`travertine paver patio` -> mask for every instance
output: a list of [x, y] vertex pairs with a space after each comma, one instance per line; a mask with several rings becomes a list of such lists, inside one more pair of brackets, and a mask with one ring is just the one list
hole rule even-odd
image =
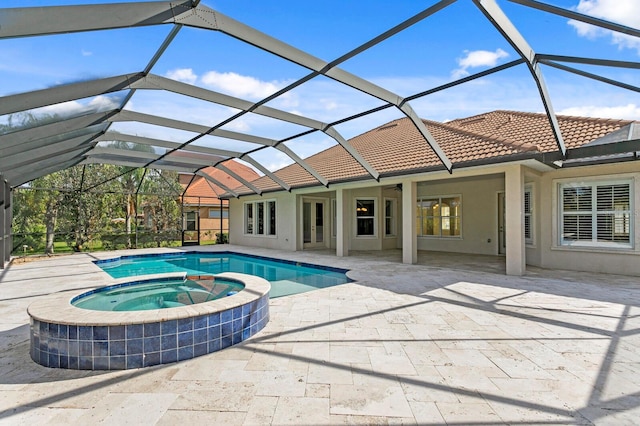
[[640, 278], [530, 269], [525, 277], [505, 277], [501, 258], [420, 253], [420, 265], [399, 264], [400, 252], [358, 253], [340, 259], [328, 252], [285, 252], [226, 246], [206, 248], [240, 251], [349, 268], [354, 283], [271, 300], [271, 321], [264, 330], [244, 344], [188, 361], [144, 369], [115, 372], [72, 371], [43, 368], [29, 359], [27, 306], [39, 297], [66, 291], [74, 292], [111, 282], [109, 276], [90, 262], [96, 257], [110, 257], [115, 253], [80, 254], [11, 265], [0, 273], [0, 424], [292, 424], [299, 425], [374, 424], [639, 424], [640, 418]]

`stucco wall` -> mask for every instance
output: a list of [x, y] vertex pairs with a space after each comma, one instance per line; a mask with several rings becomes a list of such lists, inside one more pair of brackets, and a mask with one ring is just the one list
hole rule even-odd
[[[640, 275], [640, 168], [637, 162], [629, 162], [612, 165], [607, 165], [562, 169], [544, 174], [540, 179], [540, 201], [539, 205], [540, 235], [540, 244], [541, 266], [554, 269], [564, 269], [632, 275]], [[635, 246], [631, 249], [621, 249], [579, 248], [560, 246], [558, 235], [558, 197], [557, 186], [562, 179], [581, 180], [581, 178], [603, 180], [623, 178], [632, 178], [635, 192], [633, 203], [634, 212], [632, 216], [635, 238]]]
[[[634, 275], [640, 275], [640, 168], [637, 161], [618, 164], [570, 168], [544, 172], [525, 169], [525, 182], [533, 189], [533, 226], [534, 242], [526, 248], [526, 264], [547, 268], [577, 270]], [[595, 179], [602, 180], [632, 178], [634, 183], [633, 227], [635, 246], [631, 249], [580, 248], [560, 246], [558, 236], [558, 199], [557, 189], [559, 181], [566, 180]], [[498, 254], [498, 194], [504, 190], [504, 175], [498, 168], [492, 170], [493, 174], [483, 176], [457, 177], [435, 181], [423, 181], [418, 184], [417, 197], [460, 195], [462, 199], [462, 236], [458, 238], [440, 238], [418, 237], [418, 250], [427, 250], [494, 255]], [[301, 218], [300, 208], [302, 196], [283, 192], [262, 197], [254, 196], [231, 201], [230, 236], [232, 243], [260, 247], [296, 250], [296, 240]], [[401, 192], [376, 187], [345, 190], [345, 204], [348, 221], [347, 231], [349, 250], [377, 250], [401, 247]], [[275, 199], [277, 203], [277, 237], [246, 236], [243, 232], [243, 203], [247, 201]], [[377, 201], [377, 236], [372, 238], [354, 236], [356, 231], [354, 212], [355, 199], [361, 197], [374, 197]], [[397, 198], [397, 238], [384, 238], [384, 198]], [[311, 198], [321, 196], [327, 199], [327, 218], [329, 223], [333, 218], [330, 209], [331, 199], [336, 197], [331, 190], [320, 194], [310, 194]], [[335, 238], [329, 238], [331, 248], [335, 248]]]
[[[267, 194], [263, 196], [248, 196], [237, 199], [231, 199], [230, 204], [229, 227], [230, 227], [229, 238], [231, 244], [235, 244], [256, 247], [290, 250], [294, 251], [296, 248], [296, 219], [296, 205], [295, 201], [296, 197], [286, 192]], [[267, 201], [270, 200], [276, 200], [276, 236], [270, 236], [244, 235], [244, 203], [251, 201]]]
[[437, 238], [433, 237], [418, 237], [418, 250], [426, 250], [482, 254], [498, 254], [498, 213], [497, 209], [499, 192], [504, 190], [504, 177], [499, 175], [492, 175], [485, 177], [480, 176], [476, 177], [435, 182], [422, 182], [418, 184], [417, 193], [418, 197], [460, 195], [462, 199], [462, 237]]

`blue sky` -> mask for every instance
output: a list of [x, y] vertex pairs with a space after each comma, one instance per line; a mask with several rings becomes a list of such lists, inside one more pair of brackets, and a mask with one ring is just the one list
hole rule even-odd
[[[341, 68], [405, 97], [518, 58], [517, 54], [470, 0], [461, 0], [341, 65]], [[44, 88], [59, 84], [141, 71], [172, 28], [163, 26], [0, 40], [0, 96]], [[200, 3], [329, 62], [334, 59], [435, 3], [435, 1], [264, 1], [204, 0]], [[184, 27], [151, 72], [255, 102], [305, 75], [310, 71], [220, 33]], [[640, 39], [611, 33], [503, 0], [497, 2], [536, 52], [640, 62]], [[524, 65], [410, 102], [421, 118], [444, 121], [498, 109], [538, 112], [544, 111], [535, 85]], [[543, 66], [543, 72], [556, 113], [640, 120], [640, 94]], [[329, 123], [380, 105], [379, 100], [320, 76], [267, 105]], [[167, 93], [152, 91], [138, 91], [126, 109], [212, 126], [234, 114], [235, 110]], [[544, 0], [551, 4], [640, 29], [640, 0]], [[223, 129], [279, 139], [300, 133], [304, 128], [249, 113]], [[391, 108], [336, 127], [347, 139], [403, 115]], [[115, 123], [112, 130], [183, 142], [195, 134], [134, 123]], [[319, 132], [286, 143], [303, 158], [336, 143], [332, 139]], [[640, 70], [575, 65], [571, 66], [640, 86]], [[117, 96], [87, 99], [46, 108], [46, 112], [72, 113], [81, 108], [108, 108]], [[100, 3], [95, 1], [47, 0], [2, 0], [1, 7], [24, 7]], [[267, 148], [255, 156], [274, 170], [292, 161], [281, 152]], [[256, 145], [207, 136], [197, 144], [243, 151]]]

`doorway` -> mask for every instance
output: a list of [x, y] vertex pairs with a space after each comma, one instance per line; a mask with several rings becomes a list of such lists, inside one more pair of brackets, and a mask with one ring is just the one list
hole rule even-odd
[[305, 199], [303, 202], [303, 249], [311, 248], [326, 247], [325, 228], [325, 213], [326, 209], [324, 200], [313, 200]]
[[185, 211], [183, 214], [183, 220], [182, 243], [183, 246], [194, 245], [200, 245], [200, 225], [199, 210], [193, 210], [191, 211]]

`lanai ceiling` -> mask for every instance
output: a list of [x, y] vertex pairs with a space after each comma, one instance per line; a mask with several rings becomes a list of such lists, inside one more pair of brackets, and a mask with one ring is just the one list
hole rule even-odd
[[[207, 5], [208, 1], [191, 0], [13, 8], [0, 8], [0, 45], [22, 38], [41, 37], [45, 41], [63, 34], [119, 34], [120, 49], [139, 50], [137, 63], [124, 73], [109, 72], [117, 67], [93, 70], [90, 78], [7, 94], [0, 98], [0, 122], [8, 123], [14, 114], [48, 117], [0, 133], [0, 173], [13, 188], [50, 173], [76, 165], [100, 163], [170, 170], [206, 176], [201, 169], [213, 165], [256, 192], [261, 191], [224, 165], [233, 158], [249, 164], [287, 191], [291, 185], [274, 175], [269, 159], [281, 154], [300, 165], [321, 184], [327, 187], [332, 183], [306, 163], [294, 148], [297, 141], [321, 137], [341, 146], [377, 181], [381, 176], [348, 141], [357, 131], [347, 125], [362, 122], [365, 117], [378, 117], [378, 125], [391, 118], [408, 117], [424, 139], [425, 150], [433, 150], [445, 170], [452, 171], [453, 164], [420, 118], [432, 119], [414, 105], [461, 88], [495, 74], [518, 71], [537, 97], [539, 111], [545, 112], [556, 139], [558, 153], [565, 156], [566, 149], [553, 106], [555, 101], [545, 78], [546, 72], [566, 73], [583, 78], [586, 84], [603, 84], [633, 93], [640, 92], [637, 80], [624, 81], [601, 70], [627, 70], [637, 77], [640, 62], [574, 53], [570, 43], [542, 44], [526, 35], [509, 15], [511, 9], [528, 15], [523, 24], [543, 31], [550, 20], [574, 20], [628, 37], [640, 37], [640, 30], [549, 4], [530, 0], [449, 0], [421, 2], [423, 9], [390, 3], [389, 8], [406, 8], [384, 21], [386, 28], [373, 35], [366, 31], [363, 41], [332, 57], [320, 57], [250, 26], [241, 19], [226, 15]], [[404, 91], [347, 70], [361, 68], [345, 66], [368, 54], [383, 62], [393, 61], [381, 47], [395, 39], [412, 38], [415, 28], [428, 27], [433, 19], [448, 19], [454, 27], [468, 24], [455, 21], [455, 7], [475, 8], [478, 19], [469, 24], [493, 32], [508, 52], [510, 60], [475, 73], [461, 73], [445, 83], [416, 85]], [[177, 58], [184, 42], [197, 47], [200, 55], [227, 61], [235, 58], [262, 70], [284, 62], [292, 71], [279, 81], [287, 81], [256, 99], [218, 91], [180, 75], [155, 71], [166, 57]], [[304, 95], [304, 87], [320, 80], [362, 100], [361, 107], [331, 118], [301, 113], [283, 101], [295, 95]], [[212, 112], [200, 117], [173, 115], [187, 101], [201, 103]], [[162, 92], [166, 113], [146, 112], [137, 107]], [[248, 132], [242, 121], [250, 118], [256, 122], [281, 123], [278, 133], [253, 127]], [[208, 36], [214, 32], [219, 39], [231, 40], [237, 48], [221, 53]], [[42, 112], [68, 103], [85, 106], [48, 115]], [[424, 49], [407, 53], [439, 59], [437, 50]], [[118, 141], [153, 149], [125, 149]], [[189, 69], [187, 57], [174, 68]], [[145, 127], [165, 130], [145, 133]], [[326, 21], [327, 31], [332, 31], [332, 21]], [[212, 182], [228, 190], [221, 182]], [[24, 86], [16, 80], [15, 88]], [[237, 84], [248, 84], [246, 78]], [[370, 129], [371, 121], [363, 121]]]

